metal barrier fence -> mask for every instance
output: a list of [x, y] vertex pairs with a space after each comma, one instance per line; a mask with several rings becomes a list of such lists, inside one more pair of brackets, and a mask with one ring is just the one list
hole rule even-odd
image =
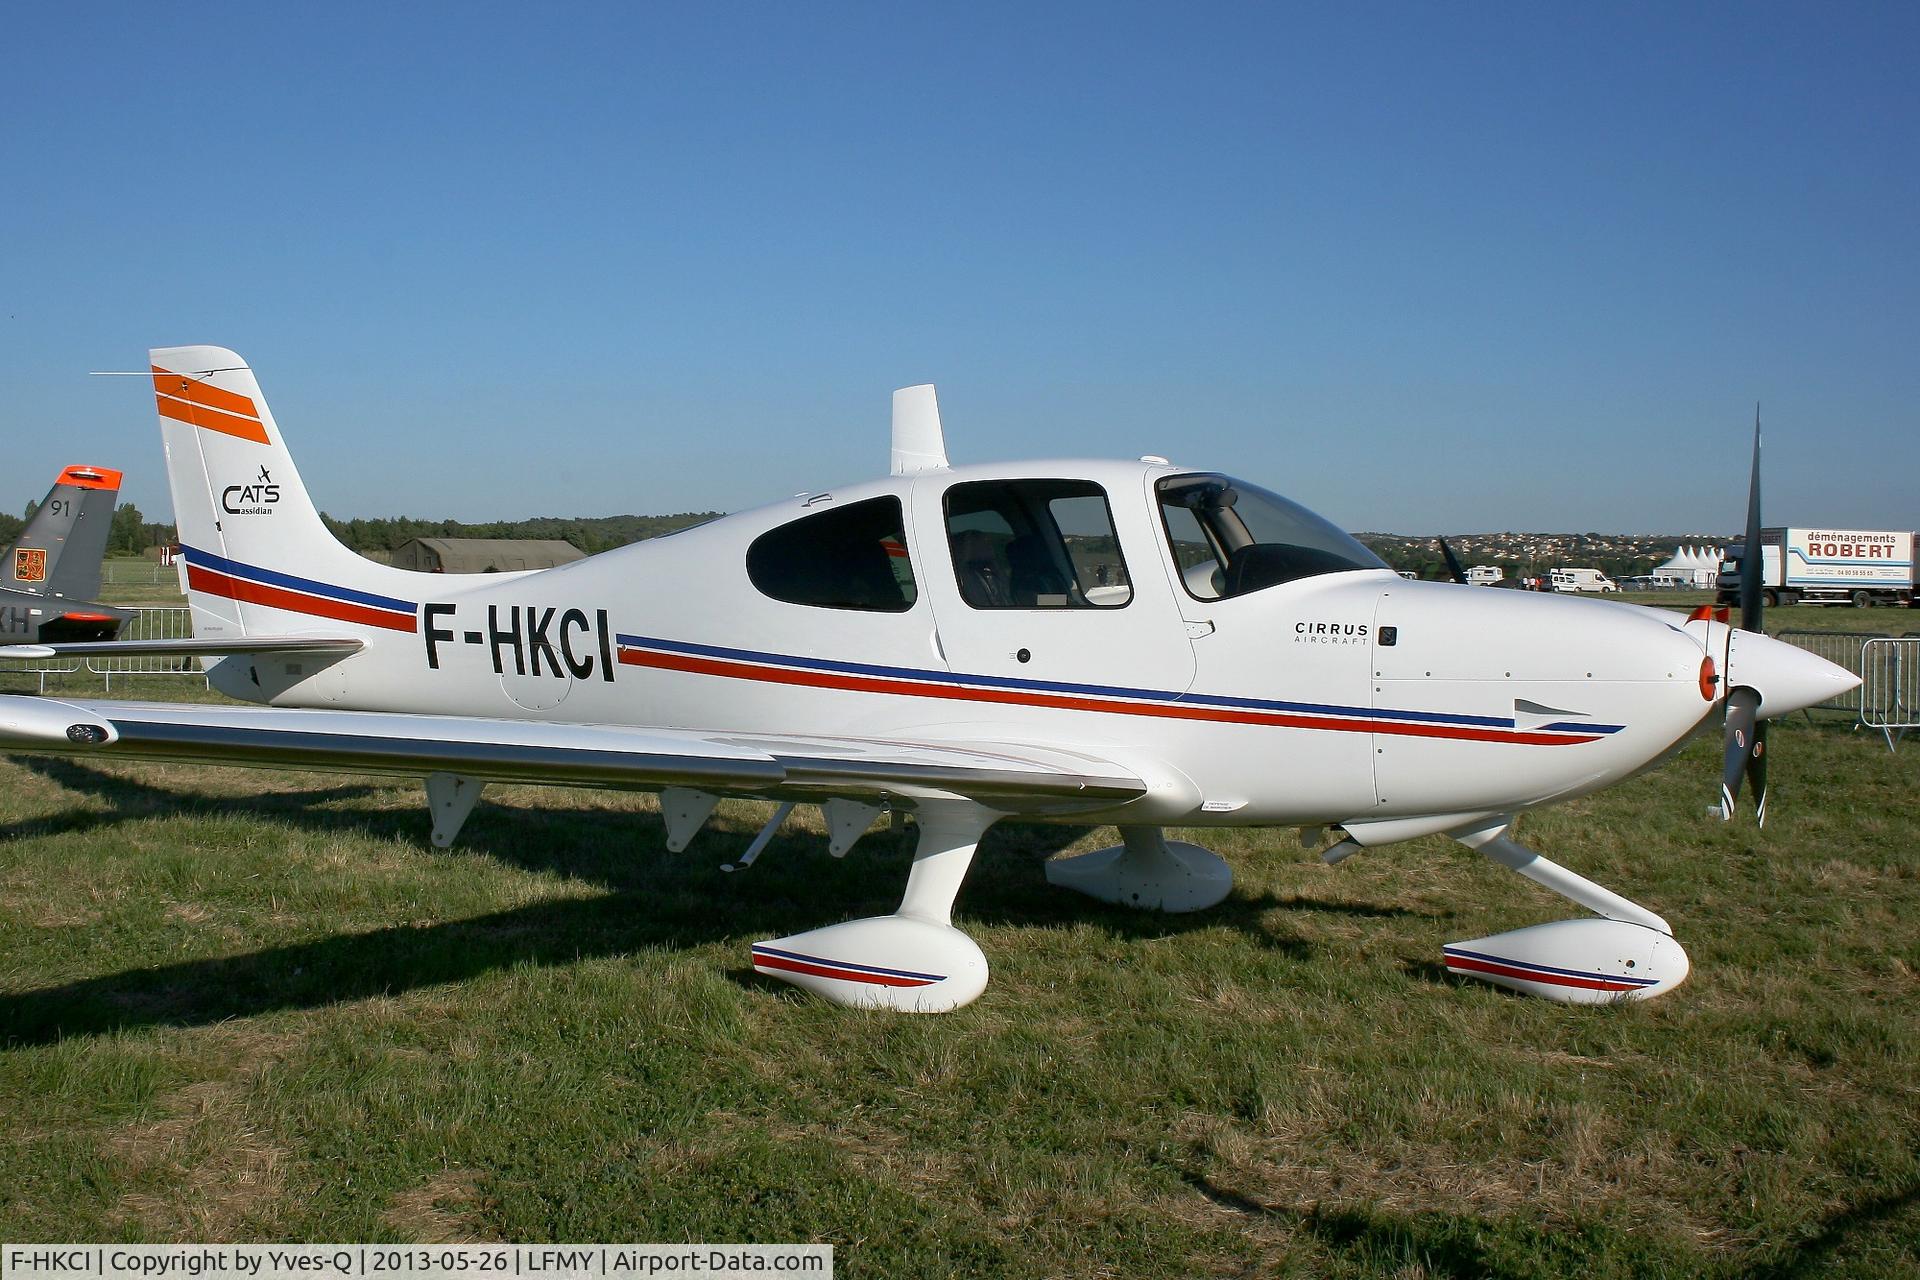
[[143, 559], [109, 558], [102, 561], [102, 583], [109, 585], [150, 584], [171, 583], [176, 580], [178, 570], [172, 565], [164, 565], [155, 561]]
[[40, 694], [46, 693], [46, 679], [48, 675], [73, 673], [82, 670], [82, 662], [77, 657], [63, 660], [41, 659], [20, 659], [0, 660], [0, 673], [37, 675]]
[[1859, 692], [1860, 725], [1882, 732], [1891, 751], [1907, 730], [1920, 727], [1920, 637], [1909, 636], [1901, 638], [1875, 638], [1864, 642], [1862, 655], [1863, 683]]
[[[0, 672], [37, 675], [40, 693], [46, 692], [46, 679], [48, 675], [73, 674], [83, 670], [102, 677], [109, 691], [115, 677], [162, 675], [174, 675], [204, 678], [199, 661], [193, 658], [158, 656], [135, 657], [96, 657], [83, 662], [79, 659], [22, 659], [0, 662]], [[132, 615], [121, 627], [116, 638], [128, 640], [189, 638], [193, 634], [190, 608], [183, 606], [143, 606], [129, 608]]]
[[[1802, 648], [1842, 667], [1864, 679], [1863, 648], [1868, 642], [1890, 638], [1889, 633], [1829, 632], [1806, 630], [1784, 630], [1775, 634], [1775, 638]], [[1861, 708], [1860, 696], [1854, 690], [1820, 703], [1816, 707], [1852, 712]]]
[[[86, 669], [104, 678], [106, 686], [110, 691], [114, 676], [147, 675], [185, 675], [205, 678], [198, 659], [175, 656], [140, 656], [136, 657], [97, 657], [86, 660]], [[187, 639], [193, 636], [191, 608], [183, 606], [150, 606], [133, 609], [134, 615], [121, 628], [115, 638], [123, 640]]]

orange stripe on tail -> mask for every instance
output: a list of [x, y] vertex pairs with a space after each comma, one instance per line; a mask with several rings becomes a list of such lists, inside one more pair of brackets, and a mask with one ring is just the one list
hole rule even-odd
[[248, 397], [152, 365], [158, 411], [161, 416], [201, 428], [262, 444], [270, 443], [255, 403]]
[[82, 466], [67, 466], [60, 474], [57, 483], [85, 489], [98, 490], [118, 490], [122, 480], [122, 472], [113, 469]]

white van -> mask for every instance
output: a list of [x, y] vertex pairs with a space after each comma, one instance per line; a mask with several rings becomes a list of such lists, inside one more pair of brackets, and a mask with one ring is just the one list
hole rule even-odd
[[1550, 574], [1550, 590], [1558, 592], [1612, 593], [1618, 591], [1618, 585], [1596, 569], [1590, 568], [1553, 568]]

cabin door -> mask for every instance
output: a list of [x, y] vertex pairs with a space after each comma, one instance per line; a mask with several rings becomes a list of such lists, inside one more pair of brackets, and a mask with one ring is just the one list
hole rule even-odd
[[[915, 539], [945, 661], [960, 683], [973, 685], [981, 702], [1075, 710], [1115, 707], [1106, 714], [1143, 716], [1188, 690], [1195, 672], [1194, 654], [1139, 483], [1118, 492], [1074, 475], [956, 482], [939, 472], [920, 476], [912, 494]], [[1138, 710], [1120, 710], [1115, 703], [1134, 703]]]

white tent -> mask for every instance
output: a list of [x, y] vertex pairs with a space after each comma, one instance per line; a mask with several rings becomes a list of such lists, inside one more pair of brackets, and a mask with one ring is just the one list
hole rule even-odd
[[1690, 547], [1682, 545], [1669, 560], [1651, 571], [1657, 585], [1675, 587], [1711, 588], [1716, 585], [1723, 554], [1723, 549], [1705, 546]]

